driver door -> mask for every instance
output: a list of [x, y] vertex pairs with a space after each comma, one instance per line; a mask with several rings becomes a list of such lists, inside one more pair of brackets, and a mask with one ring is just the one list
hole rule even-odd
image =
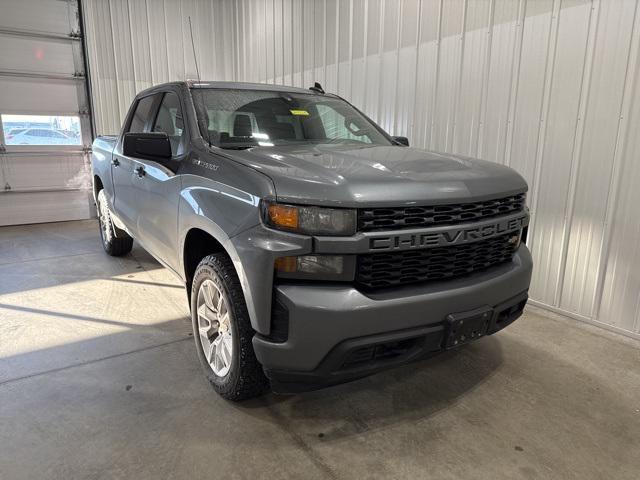
[[[113, 204], [113, 211], [136, 239], [139, 233], [137, 229], [137, 191], [138, 183], [136, 177], [137, 159], [123, 154], [122, 139], [113, 153], [111, 169], [114, 195]], [[147, 133], [150, 128], [153, 113], [157, 108], [158, 95], [154, 94], [138, 99], [126, 129], [123, 133]]]
[[171, 90], [160, 94], [162, 98], [150, 128], [151, 132], [166, 133], [170, 141], [173, 158], [155, 161], [147, 159], [135, 159], [137, 166], [134, 181], [136, 200], [136, 227], [139, 233], [139, 239], [143, 246], [154, 256], [176, 272], [179, 268], [177, 225], [181, 183], [176, 173], [181, 161], [186, 155], [187, 136], [182, 113], [183, 109], [178, 95]]

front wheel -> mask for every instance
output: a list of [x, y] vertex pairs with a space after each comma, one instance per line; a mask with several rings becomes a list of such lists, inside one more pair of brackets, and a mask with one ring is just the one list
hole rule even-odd
[[213, 254], [204, 258], [197, 267], [192, 284], [191, 303], [192, 324], [198, 356], [206, 376], [216, 392], [227, 400], [238, 401], [258, 396], [266, 391], [269, 385], [262, 368], [255, 356], [252, 343], [254, 332], [250, 323], [243, 292], [232, 262], [225, 254]]
[[98, 218], [102, 243], [104, 249], [106, 253], [112, 256], [121, 256], [127, 254], [132, 250], [133, 240], [127, 233], [122, 230], [117, 228], [113, 223], [108, 205], [106, 195], [103, 188], [98, 194], [97, 201]]

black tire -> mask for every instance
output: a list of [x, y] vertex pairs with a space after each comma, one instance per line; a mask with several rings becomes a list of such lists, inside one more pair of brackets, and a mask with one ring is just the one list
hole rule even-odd
[[[269, 383], [260, 364], [257, 359], [253, 350], [252, 339], [255, 333], [251, 326], [243, 292], [233, 264], [227, 255], [223, 253], [209, 255], [201, 260], [196, 270], [192, 284], [191, 297], [191, 311], [193, 332], [198, 356], [207, 378], [216, 392], [224, 398], [233, 401], [239, 401], [259, 396], [269, 389]], [[202, 342], [199, 335], [197, 305], [200, 288], [206, 279], [213, 280], [223, 291], [228, 299], [233, 347], [230, 366], [228, 373], [221, 377], [214, 372], [205, 355]]]
[[133, 242], [133, 238], [129, 236], [126, 232], [116, 227], [113, 223], [104, 190], [100, 190], [97, 197], [97, 209], [101, 240], [104, 249], [106, 253], [112, 256], [122, 256], [127, 254], [132, 250]]

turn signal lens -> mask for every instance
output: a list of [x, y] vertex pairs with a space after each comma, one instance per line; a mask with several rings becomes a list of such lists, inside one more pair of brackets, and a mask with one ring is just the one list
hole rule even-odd
[[293, 256], [289, 256], [287, 257], [280, 257], [276, 259], [275, 263], [275, 267], [277, 271], [287, 273], [293, 273], [297, 271], [297, 257]]
[[298, 229], [298, 209], [292, 206], [277, 204], [270, 204], [268, 207], [268, 212], [269, 218], [273, 225], [289, 229]]
[[275, 268], [278, 273], [295, 273], [320, 274], [341, 275], [344, 270], [344, 257], [335, 255], [304, 255], [300, 256], [294, 256], [280, 257], [275, 260]]

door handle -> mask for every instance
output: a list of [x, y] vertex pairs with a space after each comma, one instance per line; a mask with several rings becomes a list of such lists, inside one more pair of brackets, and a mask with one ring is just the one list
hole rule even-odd
[[118, 167], [120, 164], [119, 160], [117, 158], [113, 158], [111, 161], [111, 163], [114, 167]]
[[138, 177], [142, 178], [145, 174], [146, 173], [144, 168], [143, 166], [140, 166], [136, 167], [135, 171], [138, 176]]

